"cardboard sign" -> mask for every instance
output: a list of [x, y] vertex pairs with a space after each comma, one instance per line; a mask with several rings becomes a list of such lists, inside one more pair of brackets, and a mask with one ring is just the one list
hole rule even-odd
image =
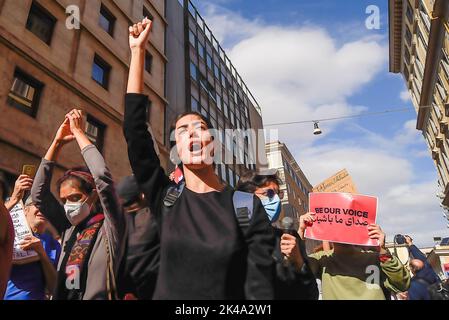
[[313, 188], [313, 192], [340, 192], [353, 193], [357, 193], [357, 189], [350, 176], [346, 169], [343, 169], [324, 181], [319, 184]]
[[28, 225], [24, 212], [24, 207], [22, 201], [21, 201], [10, 210], [10, 215], [12, 219], [15, 232], [15, 235], [13, 251], [13, 264], [24, 264], [40, 260], [38, 255], [34, 250], [25, 251], [20, 248], [20, 242], [25, 238], [33, 235]]
[[316, 213], [316, 220], [312, 227], [308, 227], [305, 233], [305, 237], [312, 239], [365, 246], [378, 246], [378, 241], [370, 239], [368, 235], [368, 226], [375, 223], [377, 212], [377, 198], [371, 196], [348, 194], [350, 193], [309, 193], [309, 211]]

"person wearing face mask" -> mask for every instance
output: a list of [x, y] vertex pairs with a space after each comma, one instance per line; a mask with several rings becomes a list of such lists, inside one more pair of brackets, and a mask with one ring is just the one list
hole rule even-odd
[[317, 300], [319, 294], [315, 278], [308, 265], [307, 258], [305, 262], [302, 257], [306, 257], [305, 245], [295, 230], [284, 230], [276, 227], [282, 208], [281, 201], [283, 194], [280, 190], [280, 186], [282, 182], [277, 175], [277, 170], [273, 169], [257, 172], [249, 172], [241, 177], [237, 185], [236, 190], [253, 193], [260, 199], [273, 228], [276, 239], [276, 245], [273, 254], [273, 258], [276, 266], [275, 277], [274, 295], [276, 300]]
[[56, 269], [57, 262], [61, 251], [61, 246], [52, 236], [45, 232], [48, 225], [48, 221], [37, 208], [32, 201], [30, 195], [25, 202], [24, 207], [24, 212], [28, 225], [32, 231], [33, 235], [25, 239], [21, 246], [21, 250], [33, 250], [39, 255], [39, 261], [34, 262], [22, 265], [13, 265], [4, 298], [6, 300], [45, 300], [47, 291], [52, 296], [55, 285], [57, 276]]
[[[61, 235], [62, 251], [58, 264], [58, 274], [55, 293], [52, 299], [59, 300], [99, 300], [116, 298], [116, 279], [123, 248], [126, 226], [121, 206], [116, 193], [112, 177], [101, 154], [84, 133], [84, 118], [81, 110], [74, 109], [67, 114], [39, 167], [31, 191], [32, 200], [38, 208]], [[61, 150], [66, 144], [76, 140], [88, 169], [76, 168], [67, 171], [57, 182], [57, 189], [62, 205], [50, 191], [51, 180], [56, 161]]]
[[244, 233], [240, 230], [233, 204], [234, 190], [228, 186], [223, 185], [215, 172], [213, 161], [214, 142], [211, 132], [213, 127], [207, 118], [195, 112], [188, 112], [177, 117], [172, 131], [175, 141], [172, 151], [181, 159], [184, 179], [183, 189], [174, 190], [168, 177], [161, 166], [145, 121], [145, 111], [148, 105], [148, 97], [144, 95], [144, 71], [145, 49], [149, 39], [152, 21], [145, 19], [129, 28], [129, 40], [131, 51], [130, 70], [127, 93], [125, 97], [124, 133], [128, 146], [128, 156], [138, 184], [160, 228], [160, 257], [157, 283], [153, 299], [163, 300], [184, 299], [192, 300], [203, 299], [207, 300], [236, 299], [273, 299], [273, 262], [271, 255], [274, 243], [272, 231], [260, 200], [249, 193], [249, 200], [253, 202], [252, 216]]

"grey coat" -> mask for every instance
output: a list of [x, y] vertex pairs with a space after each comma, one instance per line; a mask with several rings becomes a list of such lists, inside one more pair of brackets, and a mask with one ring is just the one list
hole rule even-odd
[[[120, 260], [123, 252], [126, 229], [125, 221], [122, 209], [115, 191], [113, 180], [109, 170], [106, 165], [103, 157], [94, 145], [89, 145], [81, 151], [85, 161], [95, 181], [96, 187], [105, 217], [104, 222], [100, 230], [89, 259], [86, 288], [82, 300], [103, 300], [108, 299], [108, 288], [114, 288]], [[55, 162], [42, 159], [31, 190], [31, 194], [33, 201], [39, 209], [62, 236], [62, 250], [58, 265], [58, 271], [66, 266], [60, 266], [66, 254], [65, 250], [67, 242], [70, 238], [75, 228], [70, 223], [66, 217], [64, 208], [51, 192], [50, 187]], [[107, 253], [108, 247], [109, 243], [109, 257]]]

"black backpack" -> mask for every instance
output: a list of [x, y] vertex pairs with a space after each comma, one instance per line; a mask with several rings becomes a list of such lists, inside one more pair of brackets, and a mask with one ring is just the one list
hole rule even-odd
[[[250, 223], [251, 218], [253, 213], [253, 205], [254, 194], [240, 191], [235, 191], [233, 195], [233, 204], [235, 212], [236, 217], [239, 225], [244, 235], [246, 235], [246, 231]], [[178, 183], [180, 184], [170, 186], [167, 190], [165, 196], [163, 200], [162, 211], [162, 217], [166, 216], [169, 210], [175, 203], [182, 193], [185, 186], [184, 182]]]
[[444, 280], [446, 281], [435, 283], [429, 286], [428, 285], [428, 289], [431, 300], [449, 300], [449, 280]]

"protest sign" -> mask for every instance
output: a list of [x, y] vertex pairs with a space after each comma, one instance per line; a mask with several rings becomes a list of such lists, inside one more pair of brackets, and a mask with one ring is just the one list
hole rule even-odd
[[346, 169], [343, 169], [324, 181], [319, 184], [313, 188], [313, 192], [338, 192], [357, 193], [357, 188], [353, 182], [351, 177]]
[[28, 225], [24, 212], [24, 206], [21, 200], [17, 205], [13, 207], [10, 213], [12, 219], [15, 232], [15, 235], [13, 251], [13, 264], [25, 264], [39, 260], [39, 257], [36, 252], [32, 250], [27, 251], [20, 249], [20, 242], [25, 238], [33, 235]]
[[371, 196], [348, 194], [350, 193], [309, 193], [309, 211], [316, 213], [316, 220], [312, 227], [308, 227], [305, 233], [305, 237], [312, 239], [365, 246], [378, 246], [378, 241], [370, 239], [368, 235], [368, 226], [375, 223], [377, 212], [377, 198]]

